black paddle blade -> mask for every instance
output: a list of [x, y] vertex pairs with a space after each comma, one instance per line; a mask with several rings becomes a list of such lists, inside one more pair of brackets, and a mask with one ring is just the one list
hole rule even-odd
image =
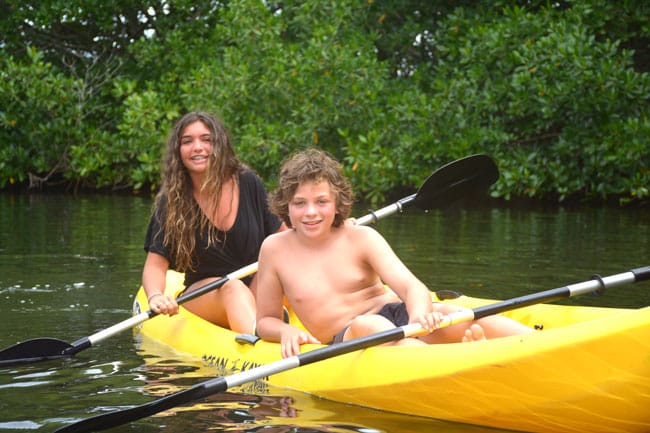
[[453, 161], [441, 167], [429, 176], [416, 194], [414, 204], [422, 210], [427, 210], [444, 207], [460, 198], [468, 195], [486, 191], [499, 177], [498, 169], [491, 157], [481, 154], [477, 154]]
[[72, 345], [62, 340], [51, 338], [37, 338], [15, 344], [5, 349], [0, 352], [0, 367], [12, 366], [48, 360], [56, 359], [68, 356], [70, 355], [63, 353], [72, 347]]

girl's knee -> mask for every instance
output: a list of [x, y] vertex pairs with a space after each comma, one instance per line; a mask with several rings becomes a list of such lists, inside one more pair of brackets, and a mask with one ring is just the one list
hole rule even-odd
[[251, 296], [252, 298], [252, 293], [246, 284], [240, 280], [236, 279], [235, 280], [231, 280], [225, 283], [218, 291], [224, 294], [240, 296]]

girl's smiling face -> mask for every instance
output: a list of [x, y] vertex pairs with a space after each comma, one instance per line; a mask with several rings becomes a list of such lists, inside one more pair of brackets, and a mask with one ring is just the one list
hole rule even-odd
[[292, 225], [295, 230], [309, 237], [316, 237], [328, 233], [333, 225], [336, 212], [336, 198], [328, 181], [308, 181], [300, 184], [294, 194], [292, 199], [288, 205], [289, 217]]
[[202, 121], [197, 121], [188, 125], [183, 131], [180, 141], [180, 156], [183, 164], [191, 175], [202, 174], [206, 171], [208, 164], [209, 158], [213, 151], [212, 134], [206, 125]]

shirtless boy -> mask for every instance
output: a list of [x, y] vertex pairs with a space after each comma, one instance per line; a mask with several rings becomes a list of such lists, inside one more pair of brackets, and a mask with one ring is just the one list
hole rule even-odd
[[[346, 223], [353, 203], [352, 190], [338, 163], [321, 150], [309, 149], [295, 155], [284, 164], [280, 173], [278, 189], [271, 195], [270, 208], [292, 229], [268, 236], [262, 245], [259, 258], [257, 302], [257, 332], [262, 339], [281, 343], [282, 357], [300, 354], [300, 345], [310, 343], [329, 343], [348, 340], [409, 323], [418, 323], [430, 333], [419, 338], [407, 338], [391, 344], [418, 344], [469, 341], [532, 332], [530, 328], [503, 316], [490, 316], [474, 322], [458, 324], [436, 330], [443, 316], [460, 308], [449, 304], [432, 303], [430, 291], [399, 259], [382, 236], [372, 228]], [[283, 301], [285, 297], [308, 332], [283, 321]], [[387, 291], [384, 284], [395, 292]]]

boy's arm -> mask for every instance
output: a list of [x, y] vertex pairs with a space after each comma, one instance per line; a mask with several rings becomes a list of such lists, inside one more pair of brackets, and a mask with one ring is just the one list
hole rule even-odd
[[392, 289], [406, 305], [411, 322], [418, 322], [430, 331], [437, 327], [440, 318], [438, 314], [434, 315], [430, 291], [407, 267], [394, 252], [385, 239], [378, 232], [368, 234], [366, 253], [370, 265], [378, 275], [380, 279]]
[[283, 292], [281, 283], [273, 266], [273, 255], [270, 251], [269, 242], [265, 241], [261, 247], [258, 262], [256, 303], [257, 301], [257, 332], [259, 336], [265, 340], [270, 341], [279, 342], [281, 337], [280, 328], [283, 323], [282, 319], [283, 315]]
[[275, 269], [274, 259], [281, 260], [281, 255], [270, 253], [271, 248], [264, 242], [261, 249], [258, 262], [257, 303], [257, 333], [264, 340], [281, 343], [281, 351], [283, 358], [300, 354], [300, 344], [320, 342], [308, 333], [283, 321], [283, 304], [284, 294], [281, 282]]

